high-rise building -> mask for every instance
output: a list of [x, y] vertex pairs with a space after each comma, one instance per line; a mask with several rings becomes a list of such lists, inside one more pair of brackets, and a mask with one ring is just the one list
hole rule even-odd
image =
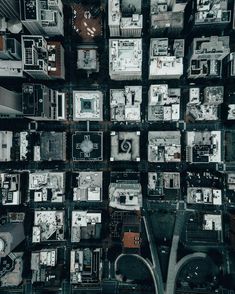
[[1, 118], [13, 117], [22, 116], [22, 94], [14, 91], [11, 91], [5, 88], [1, 87], [0, 88], [0, 118], [3, 117]]
[[38, 79], [48, 79], [48, 60], [47, 43], [44, 37], [40, 36], [22, 36], [22, 58], [23, 68], [24, 72], [28, 74], [32, 77]]
[[9, 36], [4, 35], [0, 35], [0, 59], [7, 60], [21, 60], [21, 46], [19, 42], [16, 39], [8, 37]]
[[5, 35], [0, 35], [0, 77], [23, 77], [22, 65], [21, 56], [21, 45], [16, 39], [9, 37]]
[[184, 27], [184, 13], [187, 1], [183, 0], [151, 0], [150, 5], [150, 28], [151, 34], [160, 36], [167, 35], [175, 36], [180, 34]]
[[22, 55], [23, 71], [32, 77], [36, 79], [64, 79], [65, 75], [64, 64], [64, 50], [60, 42], [56, 42], [52, 41], [48, 43], [43, 36], [28, 36], [24, 35], [22, 38]]
[[66, 119], [65, 93], [59, 93], [58, 91], [51, 89], [44, 85], [40, 84], [23, 84], [22, 89], [22, 111], [24, 116], [31, 118], [35, 120], [62, 120]]
[[49, 41], [47, 42], [48, 58], [48, 73], [51, 79], [65, 79], [65, 74], [64, 55], [64, 49], [60, 42], [58, 41]]
[[108, 9], [108, 23], [110, 31], [110, 36], [112, 37], [116, 36], [131, 37], [140, 37], [142, 32], [143, 24], [143, 16], [141, 13], [141, 1], [139, 0], [130, 1], [122, 0], [123, 1], [117, 0], [112, 0], [108, 1], [109, 6]]
[[63, 25], [64, 21], [63, 14], [63, 5], [61, 0], [21, 0], [21, 20], [23, 24], [31, 34], [39, 34], [52, 36], [59, 35], [64, 35], [64, 29]]
[[6, 17], [9, 18], [15, 18], [19, 19], [20, 17], [19, 0], [0, 0], [0, 16]]

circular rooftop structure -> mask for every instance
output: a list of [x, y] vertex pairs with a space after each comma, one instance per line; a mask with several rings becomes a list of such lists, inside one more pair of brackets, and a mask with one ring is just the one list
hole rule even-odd
[[85, 137], [84, 142], [83, 140], [80, 146], [81, 150], [85, 153], [90, 153], [92, 152], [94, 148], [94, 144], [93, 143], [90, 139], [86, 138]]

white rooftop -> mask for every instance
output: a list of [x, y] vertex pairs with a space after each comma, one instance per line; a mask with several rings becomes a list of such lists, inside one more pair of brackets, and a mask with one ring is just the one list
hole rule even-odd
[[204, 217], [204, 221], [203, 228], [204, 230], [215, 231], [222, 231], [222, 217], [221, 215], [205, 214]]
[[[32, 190], [34, 195], [34, 201], [37, 202], [51, 201], [52, 202], [62, 202], [64, 201], [65, 193], [65, 173], [63, 172], [36, 172], [34, 173], [30, 173], [29, 176], [29, 190]], [[50, 198], [50, 194], [52, 194], [51, 199]]]
[[181, 92], [180, 88], [170, 89], [169, 89], [167, 84], [159, 84], [157, 85], [151, 85], [149, 90], [148, 109], [148, 120], [151, 121], [175, 121], [179, 120], [180, 116], [180, 102]]
[[187, 190], [187, 202], [190, 204], [205, 204], [218, 205], [222, 205], [222, 192], [220, 189], [216, 189], [200, 187], [188, 187]]
[[142, 39], [109, 39], [109, 71], [111, 79], [125, 80], [126, 79], [140, 79], [142, 75]]
[[84, 120], [101, 121], [103, 118], [103, 95], [101, 91], [73, 91], [73, 119], [78, 121], [79, 120]]
[[90, 71], [98, 71], [99, 69], [99, 64], [97, 51], [96, 49], [88, 48], [79, 48], [77, 52], [78, 52], [77, 67], [78, 69], [82, 69]]
[[53, 210], [47, 211], [43, 211], [35, 210], [34, 215], [34, 222], [33, 231], [32, 242], [35, 243], [40, 243], [38, 242], [49, 240], [55, 233], [55, 237], [53, 237], [53, 240], [63, 240], [64, 238], [64, 211], [57, 211]]
[[109, 189], [109, 206], [117, 209], [130, 210], [140, 210], [142, 206], [142, 192], [141, 185], [142, 184], [125, 181], [127, 182], [112, 183], [110, 184]]
[[79, 172], [78, 176], [76, 177], [77, 181], [77, 187], [73, 188], [73, 200], [76, 201], [101, 201], [102, 197], [102, 172]]
[[125, 86], [124, 89], [111, 89], [110, 92], [110, 102], [111, 120], [114, 121], [140, 121], [141, 117], [141, 111], [140, 109], [142, 101], [142, 86]]
[[11, 161], [11, 150], [13, 143], [13, 132], [7, 131], [0, 131], [0, 161]]
[[151, 79], [176, 78], [180, 78], [183, 74], [183, 67], [184, 45], [184, 39], [175, 40], [171, 53], [170, 54], [169, 40], [166, 38], [152, 38], [150, 41], [150, 45], [149, 78]]

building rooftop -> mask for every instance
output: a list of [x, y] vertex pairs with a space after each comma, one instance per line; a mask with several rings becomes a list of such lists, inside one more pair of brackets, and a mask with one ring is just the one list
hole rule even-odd
[[161, 132], [157, 131], [150, 131], [148, 135], [148, 161], [151, 162], [180, 162], [181, 160], [181, 136], [180, 131], [165, 131]]
[[176, 34], [180, 33], [183, 29], [184, 25], [184, 10], [187, 3], [187, 1], [177, 1], [157, 0], [151, 0], [150, 3], [151, 25], [151, 29], [152, 33], [157, 32], [157, 33], [161, 33], [163, 34], [166, 30], [166, 29], [171, 33]]
[[63, 271], [63, 265], [59, 258], [60, 255], [64, 254], [62, 246], [57, 248], [48, 248], [42, 249], [38, 251], [33, 251], [31, 255], [31, 268], [30, 268], [32, 272], [32, 282], [33, 284], [38, 282], [42, 283], [46, 286], [53, 285], [55, 286], [60, 284]]
[[176, 172], [163, 172], [159, 173], [155, 172], [149, 172], [148, 175], [148, 194], [151, 198], [153, 197], [157, 197], [157, 200], [171, 200], [175, 201], [179, 199], [180, 193], [181, 192], [180, 187], [180, 173]]
[[11, 254], [5, 257], [1, 257], [0, 262], [0, 279], [1, 287], [15, 287], [19, 286], [22, 282], [23, 280], [22, 276], [24, 264], [23, 257], [24, 253], [22, 252], [16, 252], [12, 253], [11, 251]]
[[231, 20], [231, 12], [228, 8], [228, 0], [220, 0], [212, 1], [211, 3], [206, 0], [195, 0], [196, 11], [195, 14], [195, 25], [213, 25], [226, 23], [228, 24]]
[[32, 159], [29, 156], [30, 150], [32, 146], [30, 146], [29, 141], [29, 133], [25, 131], [21, 132], [1, 131], [0, 132], [0, 161], [21, 161], [28, 160]]
[[234, 130], [230, 129], [225, 131], [225, 136], [224, 141], [227, 143], [224, 145], [225, 151], [225, 162], [231, 163], [235, 161], [235, 155], [233, 145], [234, 147], [235, 138], [235, 134]]
[[99, 59], [98, 55], [97, 48], [96, 46], [81, 45], [78, 47], [77, 54], [77, 68], [85, 70], [89, 72], [98, 72], [99, 70]]
[[143, 15], [141, 15], [141, 0], [133, 1], [129, 1], [121, 0], [123, 1], [117, 0], [110, 0], [108, 8], [108, 23], [110, 31], [110, 36], [122, 36], [126, 37], [131, 36], [141, 36], [143, 25]]
[[187, 162], [198, 163], [209, 163], [213, 162], [217, 163], [222, 161], [221, 146], [221, 131], [190, 131], [186, 133], [186, 160]]
[[22, 85], [22, 107], [24, 116], [32, 118], [36, 120], [44, 119], [45, 120], [49, 119], [56, 120], [62, 120], [66, 118], [66, 108], [65, 93], [59, 93], [58, 91], [51, 89], [44, 85], [40, 84], [32, 84], [28, 83]]
[[73, 119], [77, 121], [83, 121], [81, 120], [89, 121], [87, 120], [98, 121], [102, 121], [103, 119], [103, 95], [101, 91], [73, 91]]
[[180, 39], [170, 40], [170, 42], [168, 38], [152, 38], [150, 41], [149, 67], [149, 79], [176, 79], [180, 78], [183, 74], [183, 68], [184, 46], [184, 39]]
[[234, 120], [235, 118], [235, 104], [229, 104], [228, 106], [229, 110], [228, 108], [228, 113], [227, 120]]
[[124, 89], [111, 89], [110, 92], [110, 112], [111, 112], [110, 116], [112, 121], [140, 121], [141, 119], [141, 114], [142, 92], [142, 86], [125, 86]]
[[140, 216], [137, 216], [137, 211], [136, 214], [125, 214], [123, 215], [122, 224], [122, 235], [121, 233], [122, 245], [123, 253], [126, 254], [140, 254], [140, 250], [142, 241], [141, 234], [141, 221]]
[[102, 177], [102, 172], [84, 172], [82, 171], [73, 175], [77, 176], [76, 177], [75, 187], [73, 189], [73, 201], [101, 201], [102, 199], [102, 188], [103, 184], [102, 181], [103, 175]]
[[27, 73], [32, 77], [35, 78], [35, 77], [41, 79], [47, 79], [49, 78], [48, 71], [48, 53], [47, 42], [43, 36], [35, 36], [28, 35], [30, 36], [23, 35], [21, 40], [22, 48], [22, 57], [23, 71]]
[[111, 132], [111, 154], [110, 161], [140, 161], [140, 132], [138, 131], [136, 132]]
[[64, 54], [64, 49], [60, 41], [49, 41], [47, 42], [48, 60], [48, 71], [49, 77], [53, 78], [54, 79], [58, 78], [59, 79], [65, 79], [65, 73]]
[[66, 133], [64, 132], [41, 132], [40, 135], [40, 142], [39, 144], [35, 144], [34, 149], [34, 161], [65, 161], [66, 159]]
[[60, 203], [64, 202], [65, 198], [65, 172], [35, 172], [29, 174], [29, 185], [30, 197], [33, 202], [60, 202]]
[[13, 143], [13, 132], [7, 131], [0, 131], [0, 147], [1, 145], [0, 152], [0, 161], [11, 161], [11, 150]]
[[118, 80], [141, 79], [142, 73], [142, 39], [109, 39], [109, 73], [111, 79]]
[[187, 242], [200, 244], [203, 242], [205, 246], [209, 244], [217, 244], [221, 242], [222, 238], [222, 218], [221, 214], [204, 212], [200, 211], [199, 213], [198, 211], [191, 214], [189, 218], [187, 223], [186, 232], [186, 240]]
[[21, 44], [14, 38], [9, 37], [7, 34], [3, 34], [1, 35], [0, 36], [0, 59], [3, 60], [21, 60]]
[[187, 103], [186, 118], [188, 120], [196, 121], [205, 120], [218, 120], [219, 118], [219, 106], [223, 103], [224, 91], [224, 87], [222, 86], [214, 86], [210, 87], [206, 87], [203, 92], [203, 98], [200, 92], [200, 88], [190, 88], [189, 95], [189, 102]]
[[114, 182], [110, 183], [109, 188], [109, 206], [116, 209], [127, 210], [140, 210], [142, 206], [142, 191], [141, 184], [136, 181], [130, 180], [121, 180]]
[[189, 55], [189, 59], [188, 78], [216, 78], [221, 77], [222, 71], [222, 62], [225, 57], [230, 53], [229, 40], [229, 36], [212, 36], [208, 37], [194, 38], [191, 47]]
[[102, 263], [101, 259], [102, 249], [100, 248], [81, 248], [79, 249], [75, 249], [71, 250], [70, 261], [70, 280], [72, 284], [97, 284], [101, 281], [102, 269]]
[[63, 5], [61, 0], [45, 0], [41, 1], [27, 0], [21, 0], [21, 20], [27, 29], [32, 33], [35, 31], [41, 32], [43, 34], [51, 36], [62, 35], [64, 34], [63, 27], [64, 22], [63, 13]]
[[228, 173], [227, 176], [227, 186], [229, 190], [234, 190], [235, 192], [235, 173]]
[[179, 88], [173, 88], [169, 89], [167, 84], [160, 84], [156, 85], [151, 85], [149, 90], [148, 99], [148, 120], [151, 121], [178, 121], [180, 118], [180, 107], [181, 89]]
[[23, 78], [23, 71], [22, 67], [23, 67], [21, 59], [20, 61], [16, 60], [1, 60], [0, 65], [0, 77], [6, 77], [4, 76], [11, 77], [16, 77]]
[[18, 173], [11, 173], [13, 174], [7, 173], [0, 173], [0, 200], [3, 206], [4, 205], [17, 205], [21, 204], [21, 187], [20, 174]]
[[78, 211], [72, 211], [72, 215], [71, 236], [71, 242], [79, 242], [84, 239], [84, 240], [91, 239], [99, 239], [101, 235], [101, 229], [102, 225], [101, 218], [101, 213], [99, 212]]
[[66, 159], [66, 133], [64, 132], [41, 132], [40, 135], [40, 145], [35, 144], [34, 149], [34, 160], [37, 161], [65, 161]]
[[210, 231], [222, 231], [222, 216], [218, 214], [204, 214], [204, 217], [203, 230]]
[[140, 247], [140, 233], [132, 232], [124, 232], [123, 237], [123, 241], [122, 239], [123, 245], [123, 246], [126, 250], [126, 248], [131, 249], [141, 248]]
[[102, 161], [103, 159], [103, 133], [101, 132], [95, 132], [92, 131], [88, 132], [77, 132], [72, 135], [72, 156], [74, 161]]
[[187, 203], [190, 204], [203, 204], [218, 205], [222, 205], [222, 191], [219, 189], [210, 188], [200, 187], [188, 187], [187, 190]]
[[57, 211], [53, 210], [43, 211], [35, 210], [34, 213], [34, 223], [32, 237], [32, 242], [34, 243], [38, 243], [46, 241], [59, 241], [64, 240], [64, 211]]

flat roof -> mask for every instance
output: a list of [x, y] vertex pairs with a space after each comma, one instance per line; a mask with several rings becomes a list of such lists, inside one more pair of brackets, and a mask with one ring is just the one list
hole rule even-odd
[[64, 211], [62, 210], [54, 211], [56, 210], [49, 210], [45, 211], [39, 210], [35, 210], [34, 213], [34, 223], [32, 237], [32, 242], [35, 243], [39, 243], [42, 241], [64, 240]]
[[183, 75], [183, 67], [184, 45], [184, 39], [175, 39], [173, 45], [170, 45], [168, 38], [151, 38], [150, 40], [149, 73], [149, 77], [152, 78], [158, 77], [162, 78], [162, 76], [171, 76], [176, 78]]
[[155, 84], [150, 86], [149, 90], [148, 101], [148, 120], [151, 121], [178, 121], [180, 118], [180, 107], [181, 89], [179, 88], [173, 88], [169, 89], [167, 84]]
[[91, 132], [77, 132], [72, 135], [72, 154], [73, 160], [78, 161], [102, 161], [103, 159], [103, 133], [101, 132], [97, 132], [93, 131]]
[[113, 208], [124, 210], [133, 210], [133, 211], [137, 210], [137, 211], [141, 209], [142, 205], [142, 191], [141, 184], [137, 182], [134, 182], [130, 180], [124, 180], [126, 181], [122, 181], [114, 183], [110, 183], [109, 188], [109, 206]]
[[148, 161], [151, 162], [180, 162], [181, 160], [181, 135], [180, 131], [150, 131], [148, 134]]
[[103, 93], [100, 91], [73, 91], [73, 120], [80, 121], [78, 120], [83, 120], [87, 121], [90, 120], [95, 121], [99, 121], [103, 120]]
[[222, 160], [221, 147], [221, 131], [188, 131], [186, 134], [186, 145], [187, 143], [186, 152], [186, 161], [190, 162], [199, 163], [221, 162]]
[[73, 174], [76, 175], [75, 183], [76, 181], [76, 183], [73, 189], [73, 201], [101, 201], [102, 199], [102, 188], [103, 184], [102, 182], [103, 176], [102, 172], [97, 171], [97, 172], [92, 171], [90, 172], [81, 171], [81, 172]]
[[111, 132], [111, 155], [110, 160], [113, 161], [140, 161], [140, 132]]
[[141, 117], [141, 113], [142, 93], [142, 86], [126, 86], [122, 89], [110, 89], [110, 110], [111, 114], [110, 114], [112, 122], [113, 121], [140, 121]]
[[109, 55], [110, 73], [123, 74], [127, 75], [125, 74], [133, 75], [133, 73], [137, 73], [142, 74], [142, 39], [110, 39], [109, 42]]
[[102, 216], [101, 212], [93, 212], [74, 210], [72, 213], [71, 234], [71, 242], [80, 242], [80, 240], [85, 239], [100, 239], [101, 225]]
[[32, 196], [32, 200], [35, 202], [58, 202], [62, 203], [64, 201], [65, 195], [65, 172], [47, 172], [42, 171], [38, 172], [34, 172], [29, 174], [29, 187], [30, 193]]

